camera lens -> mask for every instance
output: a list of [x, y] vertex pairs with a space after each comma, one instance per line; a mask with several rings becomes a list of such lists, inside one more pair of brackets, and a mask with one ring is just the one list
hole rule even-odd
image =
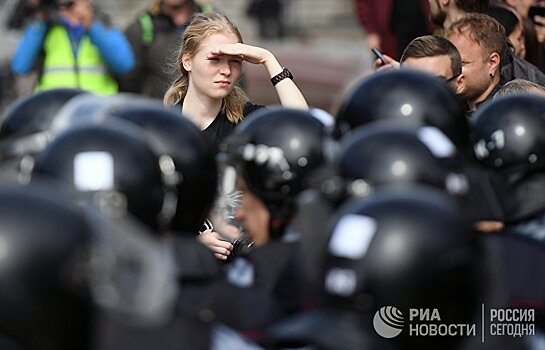
[[254, 246], [254, 242], [248, 237], [244, 236], [231, 243], [233, 244], [233, 248], [230, 255], [228, 257], [226, 261], [227, 262], [231, 261], [234, 258], [248, 255], [250, 253]]

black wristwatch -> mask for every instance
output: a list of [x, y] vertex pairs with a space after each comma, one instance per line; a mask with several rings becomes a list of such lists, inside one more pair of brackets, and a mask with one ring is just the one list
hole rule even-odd
[[294, 78], [291, 72], [285, 67], [283, 67], [283, 71], [271, 78], [271, 82], [273, 86], [276, 86], [278, 83], [287, 78], [293, 80]]

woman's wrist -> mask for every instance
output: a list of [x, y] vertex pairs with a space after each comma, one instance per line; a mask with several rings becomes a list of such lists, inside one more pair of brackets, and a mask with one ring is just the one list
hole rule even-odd
[[275, 56], [269, 51], [265, 49], [263, 49], [267, 51], [262, 62], [263, 66], [264, 65], [268, 72], [271, 78], [281, 72], [283, 68], [277, 60]]
[[274, 58], [274, 59], [265, 63], [265, 65], [270, 77], [271, 78], [277, 75], [283, 71], [283, 68], [278, 61]]

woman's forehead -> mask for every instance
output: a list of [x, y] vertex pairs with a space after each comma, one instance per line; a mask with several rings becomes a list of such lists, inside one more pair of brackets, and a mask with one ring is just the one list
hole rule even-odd
[[233, 34], [229, 33], [215, 33], [208, 36], [202, 41], [200, 46], [199, 49], [207, 48], [211, 48], [217, 46], [227, 44], [233, 44], [238, 43], [240, 42], [237, 37]]

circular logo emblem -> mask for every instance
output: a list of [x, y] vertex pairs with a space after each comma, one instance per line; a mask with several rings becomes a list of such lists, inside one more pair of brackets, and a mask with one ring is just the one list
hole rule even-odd
[[385, 306], [376, 312], [373, 321], [373, 325], [377, 333], [381, 336], [385, 338], [393, 338], [397, 336], [402, 332], [404, 325], [404, 320], [403, 315], [401, 311], [395, 307], [391, 306]]

